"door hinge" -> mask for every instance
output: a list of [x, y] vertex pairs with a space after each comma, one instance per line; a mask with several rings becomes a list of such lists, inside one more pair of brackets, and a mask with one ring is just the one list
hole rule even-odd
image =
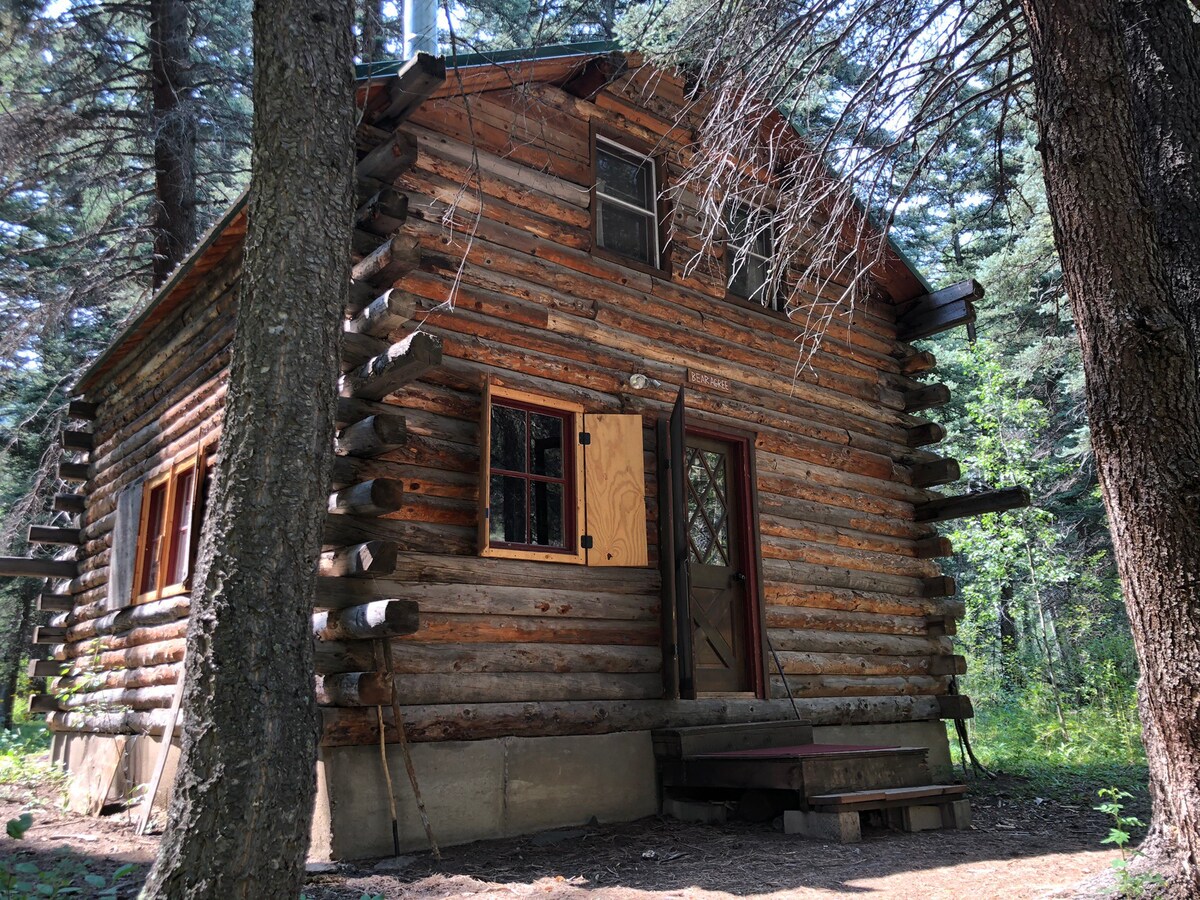
[[584, 549], [593, 549], [593, 537], [589, 535], [583, 535], [580, 540], [581, 548]]
[[585, 446], [590, 445], [591, 441], [591, 436], [589, 432], [584, 431], [579, 433], [579, 444]]

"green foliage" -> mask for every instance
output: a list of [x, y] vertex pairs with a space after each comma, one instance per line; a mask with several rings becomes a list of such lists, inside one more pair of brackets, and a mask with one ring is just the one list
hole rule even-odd
[[21, 814], [18, 818], [9, 819], [6, 826], [6, 833], [10, 838], [18, 840], [22, 839], [33, 823], [33, 816], [29, 812]]
[[118, 869], [109, 877], [94, 873], [85, 861], [73, 855], [65, 855], [49, 869], [42, 869], [37, 863], [0, 860], [0, 897], [4, 900], [37, 900], [45, 898], [86, 896], [103, 900], [117, 897], [121, 886], [120, 882], [136, 871], [137, 866], [128, 864]]
[[42, 785], [57, 787], [62, 784], [64, 776], [59, 768], [47, 760], [50, 743], [50, 735], [43, 722], [38, 721], [25, 724], [10, 730], [0, 730], [0, 786], [10, 786], [28, 789]]
[[1100, 843], [1118, 846], [1121, 856], [1111, 864], [1117, 876], [1118, 889], [1122, 897], [1142, 897], [1150, 887], [1157, 887], [1166, 884], [1163, 876], [1154, 872], [1133, 873], [1129, 865], [1140, 856], [1140, 852], [1128, 848], [1131, 839], [1130, 828], [1145, 828], [1145, 823], [1135, 816], [1125, 815], [1123, 801], [1133, 797], [1129, 792], [1113, 787], [1098, 790], [1098, 795], [1104, 802], [1093, 808], [1112, 817], [1113, 825], [1108, 835]]

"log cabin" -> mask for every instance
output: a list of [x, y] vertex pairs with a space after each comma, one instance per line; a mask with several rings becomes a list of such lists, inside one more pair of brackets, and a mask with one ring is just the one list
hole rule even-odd
[[[937, 362], [911, 342], [974, 320], [975, 282], [935, 291], [893, 250], [867, 272], [871, 287], [797, 375], [795, 342], [804, 329], [761, 292], [772, 247], [757, 244], [737, 272], [723, 260], [684, 270], [691, 211], [663, 203], [663, 184], [678, 176], [686, 135], [684, 80], [603, 47], [485, 59], [461, 58], [450, 79], [444, 61], [423, 54], [360, 79], [355, 256], [341, 351], [335, 478], [331, 491], [313, 626], [323, 724], [312, 856], [341, 859], [393, 853], [387, 792], [394, 789], [402, 848], [425, 847], [426, 836], [405, 767], [410, 763], [433, 831], [443, 845], [585, 822], [626, 820], [766, 786], [792, 797], [789, 828], [852, 840], [860, 812], [903, 813], [903, 823], [963, 824], [961, 786], [952, 784], [945, 721], [972, 715], [954, 680], [965, 669], [950, 640], [964, 607], [936, 561], [951, 551], [936, 522], [1028, 502], [1019, 490], [947, 498], [933, 489], [958, 478], [958, 466], [929, 450], [944, 434], [917, 414], [947, 401], [946, 388], [917, 379]], [[0, 560], [0, 574], [47, 578], [39, 607], [55, 616], [34, 638], [47, 647], [30, 674], [50, 681], [34, 702], [54, 731], [53, 754], [72, 774], [71, 803], [95, 809], [148, 785], [161, 804], [169, 791], [195, 547], [220, 430], [247, 217], [240, 202], [221, 219], [143, 311], [79, 380], [59, 476], [74, 487], [55, 498], [64, 525], [36, 528], [30, 540], [67, 546], [60, 559]]]

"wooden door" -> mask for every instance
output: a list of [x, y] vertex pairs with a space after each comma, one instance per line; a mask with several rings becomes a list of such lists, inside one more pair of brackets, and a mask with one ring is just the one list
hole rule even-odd
[[689, 432], [684, 439], [683, 482], [683, 530], [685, 534], [689, 589], [689, 617], [693, 683], [696, 694], [755, 692], [753, 634], [749, 603], [753, 550], [745, 534], [747, 492], [740, 455], [744, 451], [740, 443]]

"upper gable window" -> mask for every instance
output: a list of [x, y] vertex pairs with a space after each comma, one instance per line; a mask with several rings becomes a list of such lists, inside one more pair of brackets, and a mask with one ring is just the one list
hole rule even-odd
[[597, 135], [595, 149], [595, 206], [596, 246], [648, 266], [658, 268], [660, 260], [656, 167], [653, 158], [636, 152], [606, 138]]
[[737, 204], [730, 211], [728, 226], [729, 240], [727, 254], [729, 262], [728, 289], [732, 295], [782, 311], [782, 297], [767, 294], [771, 280], [771, 265], [774, 249], [774, 234], [768, 210]]

